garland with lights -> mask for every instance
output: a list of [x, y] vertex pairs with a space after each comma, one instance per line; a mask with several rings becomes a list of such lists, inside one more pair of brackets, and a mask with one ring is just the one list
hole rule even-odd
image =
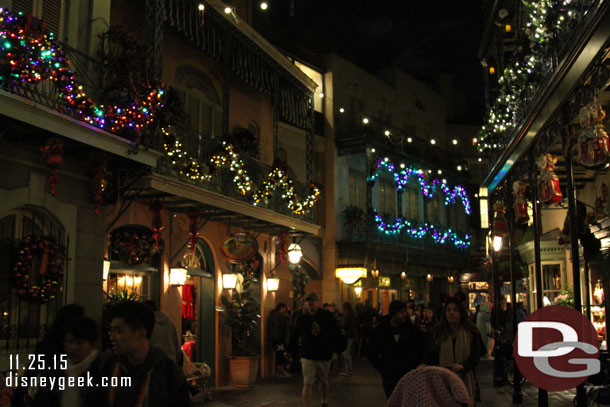
[[[61, 258], [58, 254], [59, 250], [59, 246], [53, 237], [29, 236], [18, 242], [15, 264], [13, 268], [13, 277], [18, 296], [30, 303], [46, 303], [50, 300], [54, 299], [56, 294], [61, 291], [61, 281], [63, 274], [63, 268]], [[33, 259], [39, 260], [38, 270], [32, 275]], [[38, 276], [40, 280], [39, 284], [36, 282]]]
[[70, 66], [70, 61], [52, 33], [45, 30], [45, 24], [40, 20], [31, 16], [24, 16], [22, 12], [16, 15], [0, 8], [0, 86], [7, 87], [7, 85], [18, 87], [28, 84], [36, 84], [43, 80], [52, 80], [59, 92], [59, 102], [72, 114], [79, 119], [92, 125], [112, 132], [127, 131], [137, 135], [153, 121], [155, 115], [163, 106], [165, 90], [162, 86], [148, 85], [148, 89], [142, 97], [124, 106], [106, 106], [97, 104], [87, 97], [82, 88], [77, 82]]
[[432, 238], [435, 243], [440, 244], [444, 244], [450, 242], [458, 248], [466, 248], [470, 246], [471, 235], [467, 234], [462, 239], [450, 228], [444, 231], [431, 224], [426, 223], [421, 226], [412, 225], [410, 221], [404, 218], [397, 217], [392, 224], [383, 221], [382, 217], [373, 209], [376, 224], [379, 231], [383, 232], [387, 235], [396, 235], [404, 231], [410, 238], [422, 239], [428, 235]]
[[297, 215], [303, 215], [309, 212], [318, 200], [320, 192], [316, 185], [311, 184], [307, 195], [304, 199], [300, 198], [294, 189], [294, 180], [287, 176], [287, 172], [279, 167], [274, 167], [263, 181], [260, 188], [256, 188], [246, 169], [245, 165], [231, 143], [223, 141], [221, 149], [210, 158], [210, 166], [199, 162], [182, 149], [182, 144], [176, 136], [166, 129], [162, 129], [164, 137], [163, 146], [167, 156], [170, 157], [173, 168], [182, 175], [197, 181], [211, 181], [213, 169], [227, 168], [234, 174], [233, 181], [242, 195], [248, 197], [254, 206], [266, 204], [271, 198], [275, 190], [279, 188], [281, 192], [281, 196], [287, 203], [287, 208]]
[[529, 3], [524, 1], [524, 5], [529, 9], [529, 17], [523, 29], [529, 40], [529, 52], [521, 49], [516, 53], [514, 62], [506, 67], [498, 82], [498, 95], [487, 114], [477, 140], [477, 148], [480, 153], [489, 154], [505, 147], [504, 142], [504, 135], [515, 127], [517, 123], [519, 106], [536, 87], [545, 69], [544, 62], [551, 50], [557, 47], [558, 36], [568, 32], [570, 27], [583, 13], [578, 9], [579, 3], [571, 0], [539, 0]]
[[471, 215], [471, 209], [470, 202], [466, 190], [461, 186], [455, 186], [452, 191], [447, 183], [436, 178], [432, 182], [428, 183], [422, 170], [414, 169], [410, 167], [406, 168], [402, 168], [405, 165], [401, 165], [401, 170], [396, 171], [394, 165], [390, 162], [388, 158], [379, 158], [371, 174], [367, 179], [367, 182], [375, 183], [381, 171], [385, 170], [393, 175], [397, 191], [403, 191], [406, 189], [410, 176], [416, 176], [421, 190], [425, 197], [432, 198], [438, 184], [445, 195], [445, 205], [448, 206], [455, 203], [458, 197], [461, 199], [466, 214]]

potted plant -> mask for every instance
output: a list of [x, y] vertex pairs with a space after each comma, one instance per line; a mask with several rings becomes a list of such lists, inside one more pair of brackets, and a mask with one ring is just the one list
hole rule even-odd
[[232, 381], [235, 387], [247, 387], [255, 381], [258, 372], [259, 358], [259, 344], [255, 334], [260, 320], [259, 309], [259, 304], [252, 296], [251, 281], [247, 278], [240, 284], [240, 278], [230, 298], [223, 295], [221, 299], [225, 312], [226, 323], [231, 330], [232, 351], [230, 357], [230, 369]]

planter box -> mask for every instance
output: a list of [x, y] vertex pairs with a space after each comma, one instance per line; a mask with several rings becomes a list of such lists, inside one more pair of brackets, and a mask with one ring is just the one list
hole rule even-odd
[[246, 387], [255, 382], [258, 372], [259, 360], [260, 356], [255, 356], [251, 357], [230, 357], [230, 367], [231, 379], [234, 387]]

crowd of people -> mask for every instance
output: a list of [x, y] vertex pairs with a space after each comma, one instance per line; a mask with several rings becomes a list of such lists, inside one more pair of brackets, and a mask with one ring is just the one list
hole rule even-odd
[[[431, 399], [443, 406], [473, 406], [480, 402], [480, 394], [476, 371], [480, 358], [490, 358], [493, 345], [493, 331], [506, 337], [502, 343], [512, 345], [512, 308], [503, 301], [500, 310], [493, 310], [486, 301], [477, 305], [477, 312], [472, 314], [466, 309], [464, 293], [458, 293], [454, 296], [443, 295], [442, 304], [436, 312], [432, 308], [419, 305], [413, 302], [391, 301], [388, 314], [383, 315], [367, 301], [353, 306], [347, 301], [343, 306], [343, 312], [339, 312], [334, 302], [326, 303], [320, 307], [317, 295], [312, 293], [306, 297], [304, 307], [291, 314], [285, 304], [280, 304], [271, 317], [276, 335], [272, 335], [273, 344], [277, 352], [277, 371], [279, 377], [289, 377], [289, 367], [296, 372], [300, 366], [303, 373], [303, 406], [310, 406], [313, 384], [317, 382], [320, 386], [322, 407], [327, 406], [329, 375], [334, 362], [340, 367], [340, 374], [348, 376], [353, 373], [352, 358], [365, 356], [379, 373], [389, 406], [411, 406]], [[438, 388], [429, 386], [414, 386], [423, 380], [436, 384]], [[518, 321], [525, 319], [525, 313], [519, 305]], [[496, 321], [495, 312], [500, 313]]]
[[[503, 300], [498, 310], [490, 309], [488, 302], [477, 303], [477, 313], [470, 315], [464, 305], [465, 297], [461, 292], [452, 297], [445, 295], [437, 312], [411, 302], [391, 301], [388, 314], [382, 315], [366, 301], [353, 307], [349, 302], [344, 303], [340, 313], [334, 302], [321, 305], [316, 293], [310, 293], [305, 299], [302, 308], [291, 313], [285, 303], [278, 304], [267, 319], [268, 337], [275, 354], [276, 374], [280, 377], [290, 377], [292, 372], [302, 371], [303, 381], [302, 398], [304, 407], [310, 406], [315, 383], [319, 387], [322, 407], [328, 406], [329, 376], [332, 368], [345, 377], [353, 374], [353, 357], [367, 357], [380, 376], [389, 407], [411, 405], [430, 399], [438, 401], [438, 405], [473, 406], [481, 399], [475, 370], [481, 358], [490, 357], [490, 330], [503, 333], [502, 343], [512, 344], [512, 308]], [[157, 310], [154, 302], [142, 303], [128, 301], [116, 304], [110, 310], [110, 348], [99, 353], [99, 329], [94, 320], [86, 316], [82, 307], [73, 304], [63, 307], [36, 351], [47, 359], [46, 366], [54, 366], [51, 370], [21, 372], [32, 377], [42, 375], [69, 378], [90, 377], [96, 385], [103, 378], [130, 378], [130, 386], [101, 386], [53, 388], [32, 386], [15, 388], [1, 395], [0, 406], [47, 406], [68, 407], [81, 405], [94, 406], [188, 406], [191, 391], [183, 373], [182, 362], [189, 354], [178, 344], [176, 330], [165, 314]], [[58, 355], [67, 355], [65, 367], [54, 362]], [[518, 308], [518, 322], [526, 317], [523, 309]], [[423, 381], [434, 386], [414, 385]]]

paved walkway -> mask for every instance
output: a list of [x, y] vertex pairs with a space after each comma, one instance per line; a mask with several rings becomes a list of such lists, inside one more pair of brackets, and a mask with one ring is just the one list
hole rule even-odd
[[[207, 407], [300, 407], [302, 379], [299, 373], [291, 378], [271, 378], [260, 381], [249, 389], [243, 389], [225, 388], [212, 390], [212, 401], [202, 404]], [[386, 400], [382, 389], [380, 377], [365, 359], [354, 360], [354, 376], [346, 377], [337, 374], [331, 375], [331, 388], [329, 398], [329, 407], [376, 406], [383, 407]], [[481, 361], [477, 373], [481, 389], [482, 406], [499, 407], [512, 406], [512, 387], [507, 385], [500, 388], [494, 388], [492, 384], [493, 361]], [[549, 392], [549, 407], [572, 407], [575, 391]], [[523, 387], [523, 406], [528, 407], [537, 406], [537, 397], [538, 389], [527, 382]], [[319, 394], [315, 388], [312, 407], [318, 407]]]

